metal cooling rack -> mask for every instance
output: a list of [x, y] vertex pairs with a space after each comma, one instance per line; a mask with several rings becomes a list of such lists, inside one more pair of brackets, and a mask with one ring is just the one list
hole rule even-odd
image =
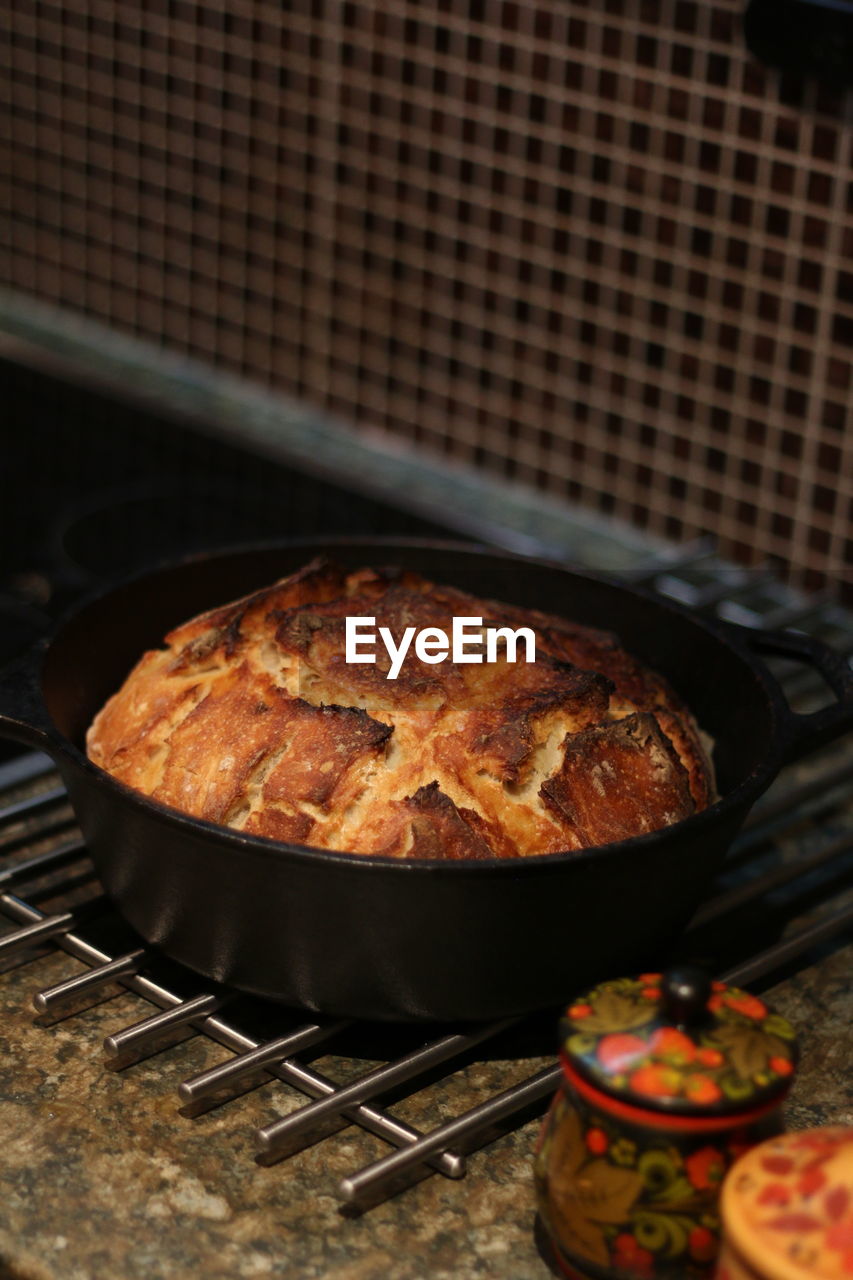
[[[336, 1191], [355, 1210], [369, 1207], [430, 1170], [455, 1179], [465, 1173], [465, 1155], [543, 1110], [559, 1081], [559, 1067], [551, 1064], [424, 1133], [403, 1121], [379, 1099], [410, 1097], [441, 1077], [448, 1108], [453, 1102], [453, 1074], [473, 1056], [525, 1033], [529, 1018], [450, 1029], [341, 1084], [301, 1060], [309, 1051], [334, 1047], [354, 1026], [345, 1020], [312, 1019], [266, 1005], [267, 1024], [275, 1018], [279, 1034], [252, 1030], [259, 1002], [202, 981], [148, 950], [117, 918], [99, 890], [92, 865], [50, 760], [27, 754], [0, 768], [0, 911], [15, 927], [0, 938], [0, 963], [25, 959], [48, 943], [84, 964], [84, 970], [34, 995], [36, 1013], [48, 1017], [87, 997], [105, 998], [126, 988], [147, 1000], [159, 1011], [106, 1037], [107, 1066], [118, 1070], [191, 1034], [204, 1034], [231, 1052], [223, 1062], [177, 1085], [182, 1114], [192, 1116], [240, 1097], [252, 1083], [282, 1081], [311, 1100], [257, 1130], [258, 1162], [273, 1163], [351, 1123], [385, 1140], [392, 1151], [342, 1179]], [[755, 811], [731, 850], [712, 897], [693, 920], [680, 946], [682, 955], [708, 960], [727, 981], [752, 985], [791, 966], [853, 928], [853, 748], [849, 740], [788, 771]], [[799, 598], [765, 571], [737, 570], [723, 563], [704, 542], [657, 561], [632, 575], [699, 609], [752, 626], [798, 626], [853, 654], [853, 625], [847, 613], [826, 600]], [[811, 709], [820, 691], [814, 673], [780, 668], [778, 674], [797, 709]]]

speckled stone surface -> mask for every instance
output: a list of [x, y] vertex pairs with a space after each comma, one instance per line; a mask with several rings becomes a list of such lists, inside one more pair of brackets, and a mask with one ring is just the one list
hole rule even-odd
[[[0, 1160], [3, 1191], [0, 1213], [0, 1254], [13, 1277], [39, 1277], [281, 1276], [377, 1278], [390, 1276], [537, 1275], [544, 1273], [531, 1242], [533, 1206], [528, 1160], [535, 1124], [472, 1157], [469, 1175], [461, 1183], [434, 1177], [359, 1218], [344, 1217], [332, 1192], [336, 1179], [383, 1150], [377, 1141], [349, 1128], [284, 1163], [266, 1169], [253, 1164], [252, 1130], [277, 1113], [285, 1114], [299, 1096], [276, 1082], [193, 1121], [179, 1115], [175, 1087], [180, 1079], [227, 1056], [224, 1050], [198, 1037], [117, 1075], [104, 1068], [99, 1046], [104, 1035], [151, 1012], [146, 1003], [126, 993], [48, 1029], [34, 1025], [28, 1006], [34, 987], [58, 980], [76, 969], [72, 960], [56, 955], [3, 975], [0, 1009], [3, 1030], [0, 1075]], [[471, 1067], [468, 1082], [454, 1092], [454, 1105], [463, 1105], [486, 1073], [497, 1084], [507, 1078], [500, 1064]]]
[[[299, 1277], [341, 1280], [484, 1277], [545, 1278], [550, 1275], [533, 1242], [534, 1203], [529, 1163], [539, 1124], [534, 1121], [470, 1157], [468, 1175], [458, 1183], [434, 1175], [359, 1217], [346, 1217], [333, 1193], [336, 1180], [384, 1150], [378, 1141], [349, 1127], [281, 1164], [264, 1168], [253, 1163], [253, 1129], [296, 1105], [300, 1096], [275, 1081], [195, 1120], [180, 1115], [175, 1088], [179, 1080], [227, 1057], [226, 1051], [198, 1036], [117, 1074], [105, 1068], [100, 1046], [105, 1035], [150, 1013], [150, 1005], [126, 992], [46, 1028], [35, 1024], [30, 1002], [34, 990], [68, 976], [80, 967], [70, 958], [55, 953], [8, 971], [0, 979], [0, 1183], [0, 1254], [7, 1276], [29, 1280], [88, 1280], [92, 1277]], [[853, 1058], [853, 946], [841, 948], [766, 994], [771, 1003], [804, 1030], [802, 1066], [787, 1109], [791, 1126], [853, 1122], [850, 1063]], [[481, 1099], [484, 1086], [498, 1089], [545, 1064], [543, 1058], [481, 1064], [398, 1111], [413, 1123], [430, 1124]], [[320, 1060], [331, 1075], [336, 1063]]]

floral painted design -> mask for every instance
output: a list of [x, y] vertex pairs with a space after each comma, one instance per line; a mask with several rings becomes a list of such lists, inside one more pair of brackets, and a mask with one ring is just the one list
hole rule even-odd
[[841, 1126], [796, 1133], [789, 1133], [755, 1147], [737, 1165], [724, 1194], [725, 1211], [732, 1239], [746, 1256], [756, 1253], [772, 1267], [774, 1256], [801, 1270], [804, 1276], [819, 1276], [828, 1280], [853, 1278], [853, 1129]]
[[537, 1158], [537, 1177], [543, 1188], [543, 1217], [554, 1239], [570, 1256], [591, 1261], [606, 1269], [610, 1263], [619, 1226], [625, 1223], [642, 1189], [642, 1177], [637, 1170], [612, 1164], [603, 1153], [595, 1154], [589, 1150], [579, 1113], [561, 1096], [554, 1105], [546, 1126], [546, 1133]]
[[566, 1011], [562, 1024], [564, 1050], [569, 1060], [594, 1084], [640, 1105], [679, 1110], [708, 1110], [722, 1112], [748, 1107], [787, 1089], [796, 1061], [795, 1032], [790, 1023], [770, 1011], [761, 999], [745, 991], [714, 982], [701, 1021], [688, 1029], [669, 1025], [664, 1015], [660, 974], [646, 973], [635, 979], [622, 979], [602, 984], [574, 1002]]
[[718, 1148], [710, 1146], [705, 1146], [694, 1152], [685, 1159], [685, 1166], [689, 1180], [693, 1186], [701, 1190], [711, 1190], [717, 1188], [721, 1185], [726, 1168], [724, 1157]]
[[712, 1140], [689, 1135], [675, 1137], [653, 1127], [623, 1126], [603, 1110], [579, 1097], [568, 1085], [556, 1098], [543, 1127], [535, 1167], [540, 1214], [566, 1269], [595, 1271], [636, 1280], [657, 1280], [664, 1275], [706, 1277], [719, 1249], [718, 1191], [725, 1173], [748, 1143], [749, 1133], [742, 1128], [727, 1130]]

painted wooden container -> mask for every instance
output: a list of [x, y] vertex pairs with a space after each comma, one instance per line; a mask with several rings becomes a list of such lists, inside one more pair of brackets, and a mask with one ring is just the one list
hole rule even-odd
[[741, 1158], [726, 1178], [721, 1197], [723, 1241], [715, 1280], [850, 1280], [853, 1275], [853, 1128], [839, 1126], [787, 1133], [758, 1145]]
[[781, 1107], [796, 1067], [797, 1052], [794, 1028], [751, 993], [709, 979], [698, 971], [685, 969], [606, 982], [574, 1000], [560, 1023], [563, 1080], [543, 1126], [534, 1162], [539, 1212], [556, 1264], [569, 1276], [650, 1280], [710, 1274], [720, 1245], [719, 1190], [728, 1170], [749, 1147], [782, 1130]]

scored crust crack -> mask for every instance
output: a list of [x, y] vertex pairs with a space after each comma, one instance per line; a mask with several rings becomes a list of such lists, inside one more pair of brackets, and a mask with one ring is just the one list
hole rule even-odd
[[[615, 636], [543, 613], [483, 599], [398, 569], [363, 569], [350, 573], [323, 558], [261, 591], [190, 620], [165, 637], [165, 648], [147, 652], [95, 718], [86, 737], [90, 759], [126, 785], [184, 813], [276, 840], [350, 852], [408, 858], [474, 859], [517, 857], [583, 849], [659, 829], [707, 806], [714, 797], [713, 770], [693, 716], [663, 678], [626, 653]], [[536, 635], [536, 660], [509, 662], [503, 647], [494, 662], [425, 664], [410, 649], [396, 681], [387, 679], [390, 661], [379, 644], [375, 664], [346, 663], [345, 632], [347, 616], [371, 616], [399, 641], [406, 627], [452, 629], [453, 617], [482, 617], [484, 627], [531, 627]]]

